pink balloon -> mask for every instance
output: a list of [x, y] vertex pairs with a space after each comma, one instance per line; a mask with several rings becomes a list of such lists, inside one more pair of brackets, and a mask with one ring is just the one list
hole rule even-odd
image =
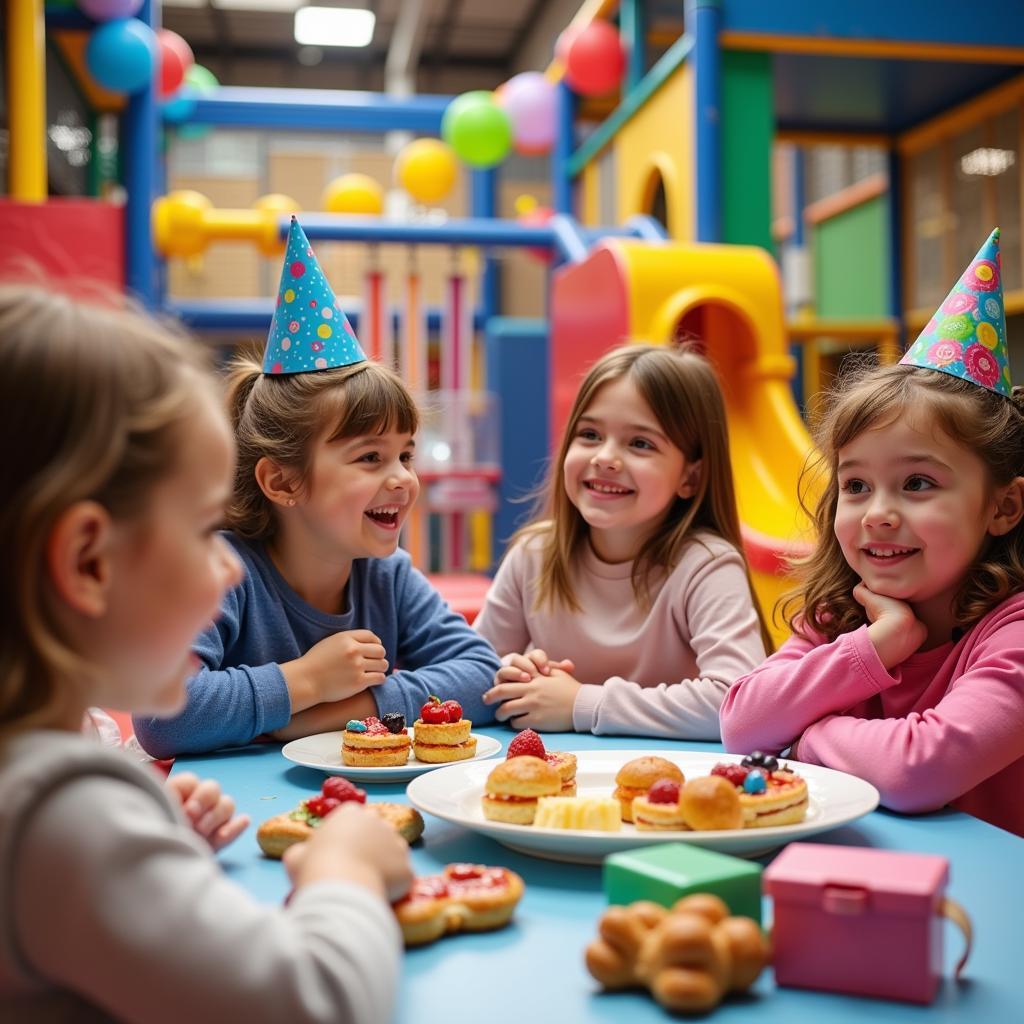
[[132, 17], [138, 12], [142, 5], [142, 0], [78, 0], [78, 6], [86, 15], [96, 21], [106, 21], [111, 19]]
[[626, 66], [626, 56], [617, 30], [608, 22], [596, 20], [580, 31], [570, 43], [566, 57], [566, 81], [575, 92], [585, 96], [598, 96], [611, 92], [619, 86]]
[[540, 72], [524, 72], [513, 77], [500, 88], [496, 95], [497, 104], [504, 109], [512, 124], [514, 145], [518, 152], [526, 154], [544, 154], [550, 149], [555, 139], [557, 119], [557, 94], [555, 86]]

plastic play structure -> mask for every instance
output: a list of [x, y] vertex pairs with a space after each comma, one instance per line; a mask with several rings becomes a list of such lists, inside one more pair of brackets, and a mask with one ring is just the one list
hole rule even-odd
[[[7, 60], [10, 71], [10, 198], [0, 201], [0, 231], [50, 272], [86, 274], [125, 287], [149, 306], [171, 312], [197, 330], [263, 330], [270, 319], [270, 300], [170, 301], [164, 291], [163, 260], [192, 257], [221, 240], [246, 241], [266, 255], [281, 245], [294, 204], [287, 196], [265, 196], [250, 209], [219, 209], [198, 193], [163, 194], [159, 141], [163, 121], [188, 130], [243, 128], [272, 132], [379, 133], [402, 131], [421, 137], [396, 166], [396, 179], [427, 206], [455, 173], [440, 135], [470, 169], [470, 217], [447, 219], [386, 219], [373, 182], [349, 182], [349, 202], [300, 215], [311, 242], [344, 241], [368, 245], [473, 247], [481, 252], [478, 281], [452, 265], [443, 309], [427, 309], [414, 265], [396, 302], [372, 258], [365, 266], [363, 306], [349, 314], [371, 356], [394, 361], [413, 386], [427, 392], [423, 470], [426, 503], [443, 518], [439, 531], [420, 515], [405, 539], [420, 564], [459, 574], [493, 565], [525, 508], [508, 503], [534, 487], [581, 375], [598, 354], [627, 337], [669, 344], [686, 337], [702, 343], [723, 379], [745, 544], [763, 606], [769, 610], [782, 589], [785, 559], [802, 551], [796, 480], [811, 445], [791, 392], [802, 337], [875, 338], [883, 359], [897, 356], [902, 318], [898, 189], [888, 200], [888, 315], [827, 323], [790, 320], [772, 251], [771, 148], [784, 133], [854, 134], [882, 125], [893, 133], [957, 101], [955, 66], [970, 96], [998, 81], [993, 65], [1024, 64], [1024, 26], [1024, 15], [1007, 13], [998, 30], [979, 20], [966, 41], [923, 0], [878, 13], [829, 2], [808, 10], [750, 0], [690, 0], [679, 4], [679, 27], [648, 67], [649, 5], [636, 0], [587, 0], [559, 40], [547, 72], [521, 74], [492, 94], [396, 97], [366, 93], [217, 87], [203, 76], [182, 79], [193, 89], [160, 105], [157, 84], [146, 81], [120, 103], [124, 206], [79, 199], [46, 201], [43, 0], [8, 3]], [[898, 95], [885, 109], [847, 103], [843, 90], [791, 90], [786, 82], [838, 74], [836, 57], [865, 63], [870, 80], [885, 82], [886, 60], [916, 73], [921, 61], [935, 61], [930, 107], [913, 92]], [[493, 251], [507, 246], [551, 253], [548, 319], [529, 322], [502, 317]], [[496, 165], [513, 143], [523, 152], [549, 151], [553, 212], [512, 221], [496, 218]], [[67, 36], [96, 29], [68, 0], [45, 8], [47, 30]], [[594, 98], [612, 89], [618, 97], [578, 146], [574, 127], [580, 111], [594, 121]], [[159, 24], [159, 0], [145, 0], [135, 16], [150, 28]], [[550, 395], [549, 408], [524, 407], [523, 396]], [[899, 180], [898, 148], [890, 141], [890, 180]], [[799, 217], [787, 244], [801, 245], [804, 227]], [[478, 117], [488, 122], [486, 138], [467, 128]], [[437, 373], [428, 368], [428, 348], [437, 355]]]

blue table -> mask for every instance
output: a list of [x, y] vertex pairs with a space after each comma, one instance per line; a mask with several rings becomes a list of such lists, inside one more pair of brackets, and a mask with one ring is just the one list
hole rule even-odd
[[[583, 966], [583, 952], [605, 907], [599, 867], [557, 863], [522, 855], [452, 824], [427, 816], [424, 839], [412, 849], [414, 869], [420, 874], [433, 873], [452, 860], [506, 865], [526, 880], [526, 893], [509, 928], [489, 934], [453, 936], [407, 953], [397, 1020], [427, 1024], [440, 1019], [495, 1024], [572, 1024], [579, 1022], [665, 1021], [670, 1018], [650, 998], [639, 993], [602, 994]], [[763, 974], [748, 997], [727, 1001], [716, 1012], [717, 1020], [783, 1022], [924, 1021], [1016, 1022], [1022, 1018], [1022, 925], [1024, 918], [1024, 840], [961, 813], [949, 810], [912, 818], [881, 811], [815, 838], [823, 842], [942, 854], [952, 862], [949, 895], [967, 907], [975, 925], [975, 948], [961, 984], [947, 980], [931, 1008], [775, 987], [770, 969]], [[258, 745], [214, 755], [179, 759], [174, 768], [217, 779], [255, 823], [292, 808], [319, 789], [324, 775], [284, 760], [277, 745]], [[252, 829], [220, 855], [225, 871], [260, 900], [280, 902], [289, 887], [282, 866], [261, 856]], [[609, 748], [721, 750], [718, 745], [563, 734], [544, 737], [550, 749], [575, 750]], [[370, 799], [405, 802], [405, 784], [367, 786]], [[959, 934], [947, 924], [946, 978], [962, 949]], [[507, 743], [515, 735], [504, 727], [476, 730]]]

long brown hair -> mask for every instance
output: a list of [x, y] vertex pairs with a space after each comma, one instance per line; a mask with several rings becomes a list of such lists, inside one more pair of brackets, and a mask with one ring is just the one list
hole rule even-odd
[[258, 485], [254, 469], [262, 457], [293, 473], [299, 488], [307, 486], [315, 442], [326, 433], [330, 441], [392, 430], [413, 434], [418, 428], [419, 416], [414, 400], [399, 377], [387, 367], [368, 361], [330, 370], [278, 376], [264, 375], [259, 361], [242, 355], [231, 362], [227, 383], [227, 405], [239, 448], [233, 496], [226, 515], [228, 527], [248, 539], [269, 541], [278, 529], [272, 504]]
[[[824, 411], [814, 430], [819, 452], [806, 465], [800, 481], [800, 502], [815, 523], [816, 543], [811, 555], [793, 565], [799, 586], [780, 601], [782, 613], [794, 631], [813, 630], [831, 640], [867, 622], [864, 609], [851, 595], [860, 578], [847, 564], [833, 529], [839, 493], [836, 469], [839, 450], [868, 429], [884, 426], [910, 413], [927, 415], [946, 435], [977, 455], [986, 465], [991, 487], [1003, 486], [1024, 473], [1024, 401], [1018, 387], [1011, 400], [946, 373], [903, 365], [861, 368], [848, 375], [825, 397]], [[1024, 530], [1020, 525], [1001, 537], [990, 537], [965, 577], [953, 603], [954, 623], [962, 629], [976, 622], [1007, 597], [1024, 589]], [[811, 508], [807, 497], [825, 478], [817, 503]]]
[[[650, 603], [649, 578], [656, 569], [669, 572], [679, 563], [686, 545], [692, 542], [694, 530], [709, 530], [733, 545], [742, 556], [742, 542], [729, 454], [726, 418], [720, 384], [708, 360], [694, 350], [646, 344], [628, 344], [607, 352], [586, 374], [572, 406], [556, 458], [551, 463], [537, 518], [514, 537], [537, 536], [542, 539], [541, 569], [537, 584], [536, 607], [562, 605], [577, 612], [580, 608], [572, 585], [572, 566], [588, 536], [589, 527], [565, 490], [562, 468], [581, 418], [603, 386], [625, 378], [632, 382], [655, 416], [662, 431], [690, 462], [703, 461], [696, 492], [689, 498], [676, 497], [660, 525], [644, 543], [635, 560], [632, 577], [634, 593], [641, 607]], [[767, 651], [774, 647], [751, 583], [750, 591]]]
[[95, 500], [119, 520], [143, 515], [153, 486], [175, 470], [181, 430], [195, 412], [200, 395], [216, 404], [215, 384], [192, 345], [166, 327], [124, 306], [124, 298], [95, 293], [77, 300], [33, 285], [5, 283], [0, 288], [0, 433], [6, 440], [4, 459], [5, 490], [0, 512], [0, 733], [49, 724], [68, 698], [65, 681], [97, 672], [72, 647], [60, 628], [59, 599], [48, 584], [46, 543], [58, 518], [77, 501]]

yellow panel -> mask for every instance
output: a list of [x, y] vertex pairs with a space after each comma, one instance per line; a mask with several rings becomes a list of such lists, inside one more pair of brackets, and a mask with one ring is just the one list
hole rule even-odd
[[599, 174], [600, 176], [599, 161], [593, 160], [583, 170], [580, 188], [580, 210], [581, 222], [587, 226], [599, 226], [600, 221], [599, 214], [600, 205], [599, 200], [600, 191]]
[[666, 226], [671, 237], [680, 241], [691, 241], [694, 236], [694, 220], [693, 169], [696, 158], [693, 148], [693, 88], [691, 67], [684, 63], [636, 114], [629, 120], [615, 137], [618, 184], [618, 218], [620, 223], [637, 213], [648, 213], [653, 182], [659, 172], [664, 182], [669, 222]]

